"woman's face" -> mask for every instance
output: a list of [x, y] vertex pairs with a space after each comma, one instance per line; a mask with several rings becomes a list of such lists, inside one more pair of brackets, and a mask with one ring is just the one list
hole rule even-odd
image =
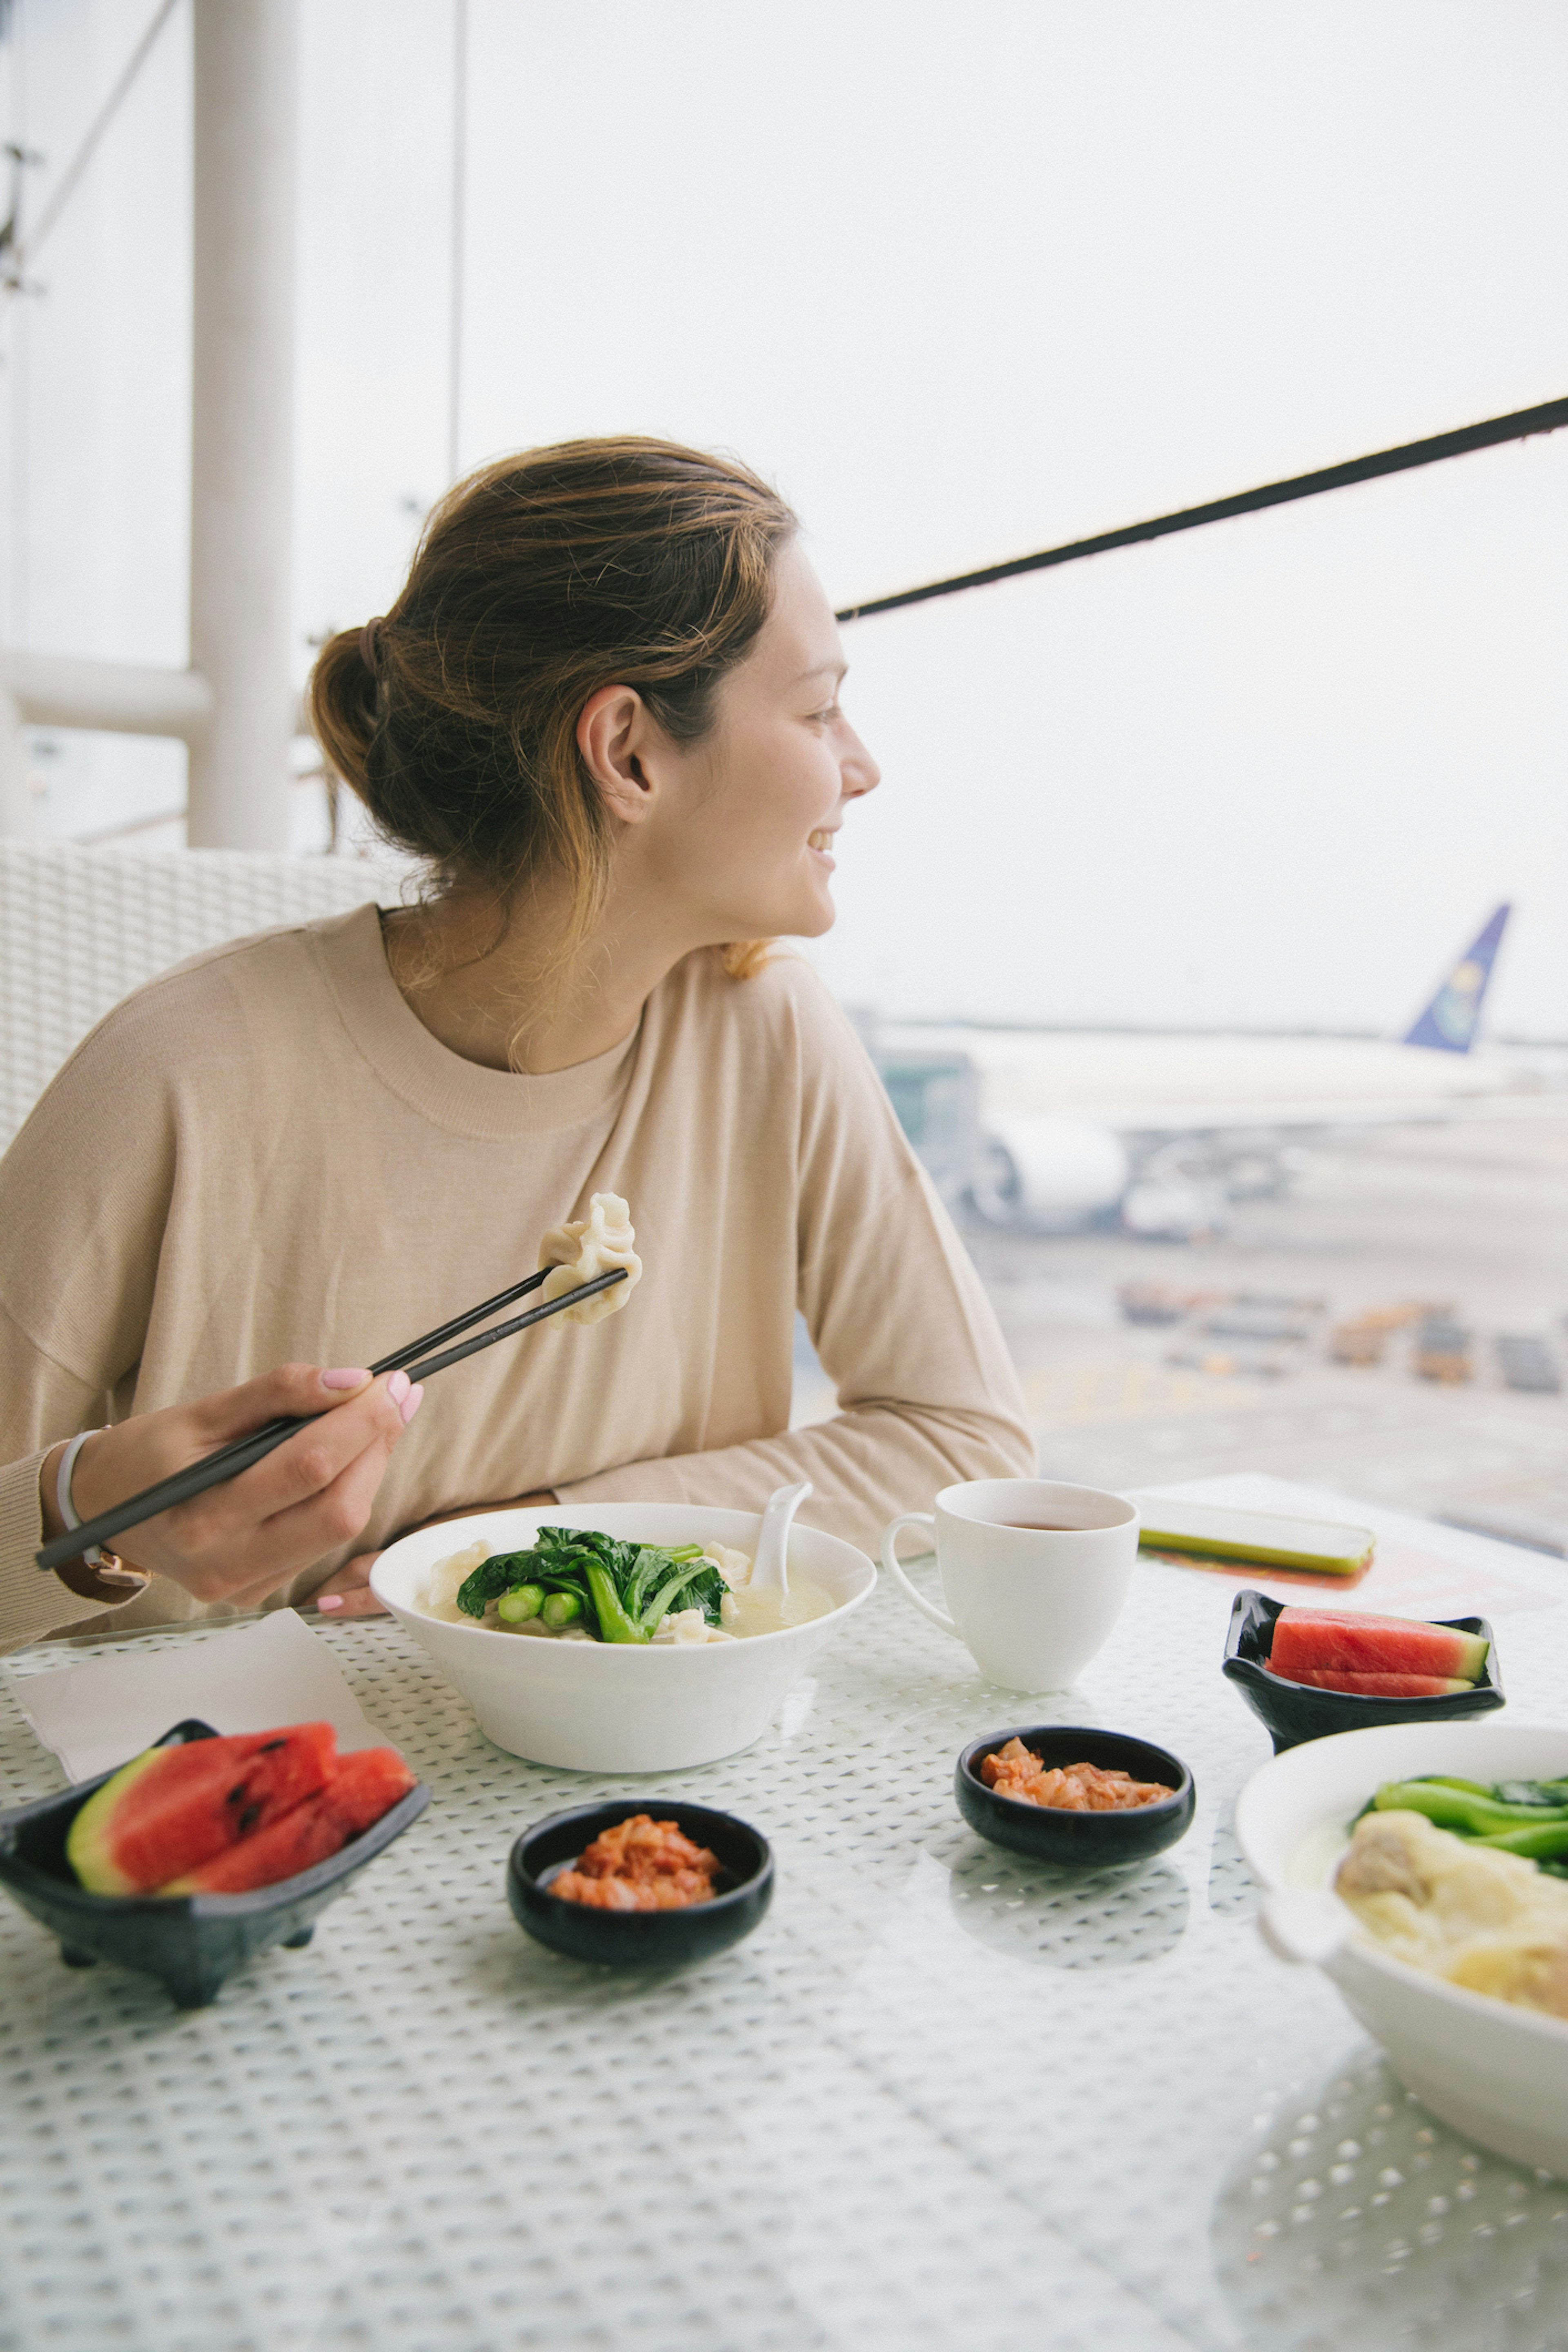
[[662, 787], [639, 845], [661, 892], [674, 893], [696, 936], [719, 941], [780, 935], [817, 936], [836, 919], [830, 890], [835, 837], [851, 802], [875, 788], [880, 772], [837, 705], [846, 665], [833, 612], [813, 568], [798, 546], [790, 545], [776, 561], [773, 611], [749, 653], [716, 690], [714, 724], [701, 740], [689, 747], [666, 745], [657, 762]]

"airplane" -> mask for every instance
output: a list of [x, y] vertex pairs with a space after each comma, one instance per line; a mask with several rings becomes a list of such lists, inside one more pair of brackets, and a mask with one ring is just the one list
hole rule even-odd
[[1150, 1238], [1188, 1238], [1223, 1231], [1236, 1200], [1282, 1192], [1300, 1162], [1301, 1143], [1331, 1132], [1470, 1118], [1568, 1112], [1568, 1065], [1562, 1056], [1472, 1050], [1511, 907], [1499, 905], [1401, 1039], [1003, 1029], [980, 1024], [879, 1024], [869, 1043], [903, 1125], [947, 1199], [986, 1223], [1037, 1232], [1059, 1232], [1110, 1223]]

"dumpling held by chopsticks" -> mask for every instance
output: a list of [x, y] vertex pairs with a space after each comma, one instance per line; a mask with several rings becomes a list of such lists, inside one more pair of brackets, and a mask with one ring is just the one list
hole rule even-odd
[[614, 1194], [597, 1193], [591, 1197], [589, 1217], [584, 1220], [569, 1221], [548, 1232], [540, 1244], [539, 1265], [554, 1268], [541, 1289], [542, 1302], [555, 1298], [621, 1265], [627, 1269], [627, 1279], [552, 1318], [558, 1323], [593, 1324], [621, 1309], [642, 1274], [642, 1263], [634, 1247], [635, 1235], [626, 1202]]

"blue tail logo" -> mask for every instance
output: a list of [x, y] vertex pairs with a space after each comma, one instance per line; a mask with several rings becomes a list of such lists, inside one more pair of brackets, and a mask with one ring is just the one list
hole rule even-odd
[[1405, 1045], [1459, 1054], [1468, 1053], [1474, 1042], [1484, 1000], [1510, 910], [1509, 903], [1500, 904], [1403, 1040]]

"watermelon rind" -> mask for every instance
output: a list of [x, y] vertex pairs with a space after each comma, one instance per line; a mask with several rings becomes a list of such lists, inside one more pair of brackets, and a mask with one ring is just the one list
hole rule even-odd
[[78, 1811], [66, 1839], [66, 1857], [81, 1885], [93, 1893], [121, 1895], [142, 1891], [111, 1860], [108, 1849], [108, 1834], [121, 1797], [149, 1768], [170, 1751], [155, 1746], [130, 1760], [109, 1779]]

